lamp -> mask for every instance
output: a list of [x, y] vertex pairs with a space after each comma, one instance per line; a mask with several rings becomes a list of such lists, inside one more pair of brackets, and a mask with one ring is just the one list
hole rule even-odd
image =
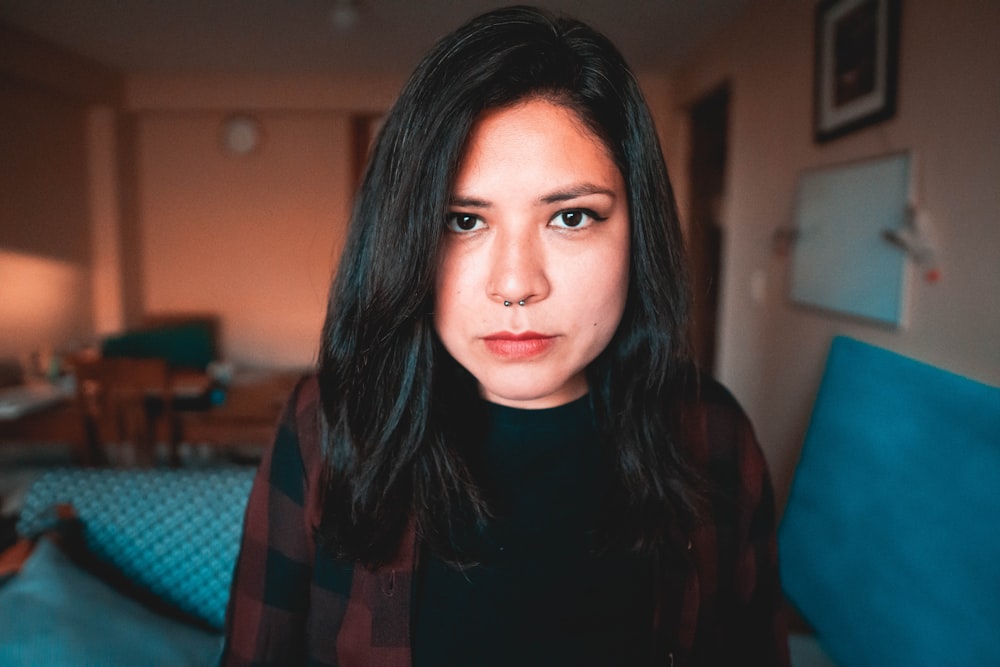
[[226, 153], [238, 156], [244, 156], [253, 153], [259, 146], [262, 132], [259, 121], [253, 116], [246, 114], [234, 114], [223, 121], [221, 132], [222, 146]]
[[335, 0], [334, 4], [329, 14], [331, 23], [337, 30], [346, 31], [353, 29], [358, 24], [360, 17], [359, 9], [355, 0]]

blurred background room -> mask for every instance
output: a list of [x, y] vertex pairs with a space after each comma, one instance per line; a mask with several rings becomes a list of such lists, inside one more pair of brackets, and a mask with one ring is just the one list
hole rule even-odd
[[[0, 486], [6, 547], [31, 484], [53, 468], [154, 471], [253, 465], [294, 382], [315, 361], [327, 293], [369, 143], [405, 78], [427, 47], [464, 20], [500, 4], [489, 0], [215, 0], [85, 0], [0, 0]], [[989, 0], [615, 0], [543, 0], [540, 5], [579, 16], [611, 36], [634, 68], [655, 118], [684, 224], [695, 273], [693, 343], [700, 365], [726, 384], [750, 415], [772, 471], [779, 517], [785, 512], [835, 337], [846, 338], [947, 372], [978, 388], [987, 431], [1000, 418], [1000, 101], [1000, 3]], [[817, 632], [823, 645], [797, 646], [798, 664], [872, 664], [864, 642], [792, 594], [796, 629]], [[98, 393], [113, 385], [113, 370], [87, 371], [108, 358], [162, 360], [144, 377], [136, 420], [122, 409], [110, 427]], [[885, 196], [890, 212], [860, 226], [836, 222], [845, 204]], [[1000, 471], [1000, 437], [994, 429], [979, 460], [982, 469]], [[900, 182], [872, 182], [865, 170], [899, 158]], [[995, 492], [971, 508], [978, 516], [999, 504]], [[833, 221], [809, 227], [815, 210], [834, 213]], [[865, 310], [886, 289], [889, 310]], [[864, 96], [873, 106], [837, 114]], [[962, 434], [946, 444], [960, 458]], [[816, 196], [816, 185], [844, 188]]]

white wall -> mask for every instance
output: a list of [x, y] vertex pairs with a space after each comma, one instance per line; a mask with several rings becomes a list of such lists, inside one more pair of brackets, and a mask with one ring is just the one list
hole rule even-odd
[[[812, 141], [813, 4], [796, 0], [759, 0], [735, 23], [705, 46], [676, 72], [677, 115], [683, 117], [687, 105], [723, 81], [731, 82], [730, 148], [728, 170], [718, 374], [744, 404], [754, 422], [772, 468], [782, 506], [799, 451], [831, 337], [846, 334], [991, 384], [1000, 384], [1000, 41], [1000, 3], [982, 0], [925, 0], [903, 3], [897, 117], [819, 146]], [[943, 275], [935, 285], [916, 278], [910, 285], [909, 326], [895, 330], [789, 304], [789, 260], [773, 253], [770, 239], [776, 227], [790, 224], [797, 176], [805, 169], [898, 151], [911, 150], [917, 161], [917, 197], [934, 228]], [[767, 278], [763, 302], [753, 302], [749, 288], [755, 271]], [[684, 162], [672, 165], [675, 178], [686, 178]]]
[[[337, 82], [315, 77], [233, 78], [149, 76], [128, 81], [127, 102], [135, 122], [138, 251], [141, 258], [141, 299], [143, 312], [185, 311], [214, 312], [221, 317], [224, 356], [237, 364], [260, 366], [306, 366], [315, 361], [331, 277], [342, 245], [353, 192], [351, 113], [387, 107], [395, 91], [395, 82]], [[252, 114], [263, 128], [260, 148], [250, 155], [234, 156], [222, 150], [220, 135], [224, 119], [236, 112]]]

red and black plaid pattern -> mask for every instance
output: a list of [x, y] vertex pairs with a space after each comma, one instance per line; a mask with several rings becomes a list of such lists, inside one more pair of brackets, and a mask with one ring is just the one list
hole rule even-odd
[[[410, 620], [417, 547], [412, 527], [403, 537], [395, 560], [376, 571], [324, 557], [313, 539], [321, 511], [320, 471], [322, 451], [318, 383], [311, 377], [298, 385], [280, 424], [276, 440], [262, 461], [250, 497], [228, 611], [223, 665], [316, 665], [410, 667]], [[709, 518], [689, 536], [688, 557], [664, 564], [653, 586], [657, 588], [657, 612], [652, 620], [660, 661], [666, 665], [732, 665], [787, 666], [789, 662], [778, 575], [773, 500], [767, 467], [750, 424], [734, 400], [718, 385], [706, 380], [699, 398], [684, 405], [685, 441], [695, 462], [713, 486]]]

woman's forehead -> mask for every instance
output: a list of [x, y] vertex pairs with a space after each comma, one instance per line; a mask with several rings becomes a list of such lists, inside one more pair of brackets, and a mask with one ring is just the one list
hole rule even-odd
[[516, 167], [530, 171], [538, 161], [553, 161], [562, 168], [589, 167], [595, 179], [614, 180], [622, 176], [612, 153], [604, 140], [596, 133], [574, 107], [546, 96], [524, 98], [513, 104], [488, 109], [477, 117], [468, 135], [459, 164], [455, 187], [460, 188], [462, 180], [475, 175], [477, 169], [489, 169], [496, 166], [496, 161], [514, 162]]

